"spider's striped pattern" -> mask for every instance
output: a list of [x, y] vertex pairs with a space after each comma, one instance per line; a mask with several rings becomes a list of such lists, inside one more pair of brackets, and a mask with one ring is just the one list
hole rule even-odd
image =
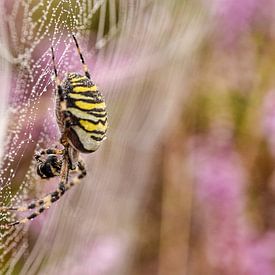
[[[106, 137], [107, 125], [107, 117], [105, 101], [98, 89], [91, 79], [89, 71], [79, 47], [78, 42], [73, 34], [73, 38], [80, 57], [85, 75], [77, 73], [68, 73], [62, 82], [58, 78], [53, 48], [51, 48], [55, 79], [56, 89], [55, 93], [56, 99], [56, 117], [61, 135], [60, 142], [63, 148], [62, 149], [50, 148], [42, 151], [34, 156], [38, 163], [37, 168], [37, 174], [42, 178], [47, 179], [58, 176], [60, 177], [60, 182], [56, 190], [50, 193], [43, 198], [35, 201], [25, 206], [17, 207], [0, 207], [1, 211], [26, 211], [36, 209], [32, 213], [21, 219], [11, 223], [4, 225], [5, 229], [18, 224], [23, 224], [38, 216], [63, 196], [65, 192], [78, 183], [86, 174], [85, 163], [79, 158], [79, 153], [90, 153], [96, 151]], [[76, 172], [77, 176], [70, 180], [69, 177], [72, 172]]]
[[80, 74], [70, 73], [67, 77], [62, 86], [64, 91], [67, 91], [66, 100], [67, 105], [66, 108], [67, 113], [70, 118], [70, 130], [68, 133], [68, 137], [74, 147], [79, 151], [88, 153], [97, 150], [102, 140], [104, 140], [106, 136], [107, 122], [106, 106], [102, 96], [94, 83], [85, 76], [81, 76]]

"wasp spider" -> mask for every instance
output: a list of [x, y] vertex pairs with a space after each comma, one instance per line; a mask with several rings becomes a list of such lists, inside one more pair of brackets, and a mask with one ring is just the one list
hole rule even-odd
[[[55, 78], [56, 114], [57, 123], [61, 134], [60, 142], [63, 149], [45, 149], [35, 155], [37, 163], [37, 172], [40, 177], [44, 179], [59, 176], [60, 180], [59, 184], [55, 191], [51, 192], [41, 199], [35, 201], [25, 206], [19, 207], [2, 207], [1, 211], [26, 211], [30, 210], [34, 211], [24, 218], [3, 226], [7, 227], [14, 226], [19, 224], [23, 224], [35, 218], [63, 196], [65, 192], [78, 183], [86, 174], [84, 162], [79, 158], [79, 153], [90, 153], [96, 151], [106, 137], [107, 123], [107, 116], [105, 103], [102, 95], [91, 79], [89, 71], [79, 47], [78, 42], [73, 34], [73, 37], [83, 68], [85, 75], [74, 73], [68, 73], [62, 82], [58, 78], [53, 47], [51, 47], [53, 65]], [[79, 173], [71, 180], [69, 178], [71, 171]]]

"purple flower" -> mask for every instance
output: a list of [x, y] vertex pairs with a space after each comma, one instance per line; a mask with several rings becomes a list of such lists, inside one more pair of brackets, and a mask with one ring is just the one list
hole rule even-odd
[[196, 183], [196, 192], [199, 204], [202, 206], [207, 240], [208, 257], [209, 261], [214, 268], [227, 274], [237, 274], [241, 270], [240, 255], [242, 255], [245, 248], [246, 236], [246, 230], [243, 217], [244, 205], [243, 206], [244, 198], [245, 173], [239, 156], [230, 144], [218, 144], [213, 137], [209, 137], [204, 140], [202, 139], [196, 140], [191, 152], [194, 168], [192, 172]]
[[241, 1], [233, 0], [212, 0], [212, 6], [214, 15], [217, 20], [217, 32], [220, 40], [222, 40], [222, 43], [230, 46], [233, 43], [240, 39], [243, 34], [250, 31], [251, 24], [253, 21], [256, 14], [257, 16], [257, 9], [261, 7], [258, 0], [245, 0]]
[[275, 244], [275, 232], [269, 232], [264, 235], [254, 239], [248, 243], [246, 251], [247, 251], [247, 256], [244, 261], [245, 269], [247, 275], [256, 275], [260, 274], [269, 275], [273, 275], [275, 272], [274, 260]]
[[[213, 269], [219, 274], [224, 274], [228, 275], [235, 274], [254, 275], [261, 274], [270, 275], [275, 274], [274, 258], [275, 236], [275, 232], [269, 232], [264, 235], [257, 234], [255, 229], [248, 222], [246, 218], [245, 192], [246, 182], [246, 173], [239, 154], [234, 149], [228, 138], [223, 142], [216, 142], [223, 138], [210, 135], [205, 138], [194, 139], [191, 148], [192, 172], [196, 184], [195, 191], [198, 203], [201, 209], [202, 217], [202, 223], [206, 238], [205, 247], [208, 260]], [[271, 96], [275, 98], [275, 94]]]
[[88, 245], [86, 249], [80, 249], [78, 255], [76, 255], [77, 262], [70, 264], [69, 270], [66, 271], [66, 274], [86, 274], [95, 275], [112, 274], [112, 271], [116, 270], [122, 264], [122, 260], [126, 258], [126, 251], [125, 240], [112, 236], [104, 236], [96, 239], [94, 243]]
[[275, 155], [275, 92], [272, 90], [266, 94], [263, 100], [262, 111], [262, 132], [267, 141], [270, 150], [274, 157]]

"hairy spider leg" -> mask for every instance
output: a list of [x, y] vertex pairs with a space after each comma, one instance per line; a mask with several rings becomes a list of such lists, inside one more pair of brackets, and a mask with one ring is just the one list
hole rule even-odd
[[[59, 200], [65, 193], [67, 191], [72, 187], [80, 183], [82, 178], [86, 177], [86, 170], [84, 164], [84, 162], [80, 160], [78, 163], [78, 175], [76, 176], [68, 183], [68, 162], [64, 161], [64, 166], [62, 173], [62, 177], [57, 189], [53, 192], [47, 195], [42, 199], [32, 203], [33, 206], [39, 207], [39, 208], [28, 216], [19, 220], [5, 225], [1, 225], [0, 227], [3, 228], [8, 228], [12, 226], [15, 226], [19, 224], [24, 224], [40, 215], [42, 213], [47, 209], [55, 202]], [[12, 209], [15, 210], [20, 211], [20, 207], [16, 209]], [[26, 206], [25, 209], [27, 208]]]
[[87, 174], [86, 170], [85, 165], [82, 159], [81, 158], [78, 162], [78, 175], [73, 178], [66, 187], [66, 191], [67, 190], [74, 186], [79, 184], [80, 182], [81, 184], [81, 179], [83, 179], [86, 175]]
[[38, 162], [42, 162], [41, 159], [42, 156], [47, 155], [53, 154], [54, 155], [64, 155], [64, 149], [51, 148], [49, 149], [41, 150], [41, 151], [36, 153], [35, 156], [35, 160]]
[[82, 61], [83, 69], [84, 70], [86, 77], [87, 75], [87, 78], [91, 79], [90, 73], [89, 73], [87, 64], [85, 62], [84, 58], [82, 54], [78, 43], [76, 37], [72, 34], [73, 39], [74, 39], [77, 50], [80, 57], [81, 63]]
[[55, 82], [57, 90], [58, 96], [60, 99], [61, 112], [62, 110], [63, 112], [66, 108], [66, 102], [64, 97], [64, 93], [62, 88], [61, 86], [61, 82], [58, 76], [56, 67], [55, 58], [53, 47], [51, 47], [52, 57], [53, 66], [54, 70], [55, 78]]
[[[0, 211], [16, 211], [21, 212], [30, 210], [35, 208], [41, 205], [42, 202], [40, 200], [35, 203], [33, 202], [27, 205], [28, 206], [14, 207], [10, 207], [4, 206], [0, 207]], [[41, 157], [44, 155], [54, 154], [55, 155], [64, 155], [64, 149], [58, 149], [54, 148], [52, 149], [48, 149], [42, 150], [34, 155], [37, 162], [42, 163]]]
[[70, 117], [68, 116], [68, 112], [66, 111], [67, 107], [67, 102], [65, 98], [64, 92], [61, 85], [60, 79], [58, 78], [55, 60], [55, 57], [53, 47], [51, 47], [52, 55], [52, 59], [54, 70], [55, 78], [55, 82], [57, 90], [57, 95], [59, 98], [60, 113], [61, 113], [63, 117], [62, 119], [64, 122], [64, 127], [61, 138], [60, 139], [61, 144], [65, 147], [68, 145], [66, 134], [66, 127], [68, 127], [68, 122], [70, 121]]
[[[34, 209], [40, 207], [39, 209], [42, 213], [50, 204], [51, 200], [57, 196], [61, 193], [63, 193], [65, 189], [65, 183], [67, 179], [68, 181], [68, 162], [64, 161], [62, 167], [61, 176], [60, 174], [61, 179], [60, 183], [55, 191], [48, 194], [43, 198], [38, 200], [34, 201], [26, 206], [16, 207], [1, 207], [0, 210], [7, 210], [5, 211], [11, 210], [21, 212], [27, 211], [31, 209]], [[24, 219], [33, 219], [30, 217], [34, 215], [38, 212], [36, 211], [26, 218]], [[40, 210], [42, 208], [44, 208], [44, 210]], [[10, 224], [13, 225], [13, 224], [14, 223]]]
[[61, 82], [59, 78], [58, 77], [56, 65], [55, 60], [54, 50], [52, 46], [51, 47], [52, 59], [54, 71], [55, 79], [55, 81], [57, 88], [59, 85], [62, 91], [61, 85]]
[[[43, 198], [33, 203], [34, 207], [39, 207], [39, 208], [28, 216], [19, 220], [16, 221], [3, 226], [6, 228], [20, 224], [24, 224], [31, 220], [32, 220], [37, 217], [47, 209], [55, 202], [59, 200], [65, 193], [66, 191], [70, 189], [70, 182], [68, 185], [68, 177], [69, 173], [68, 164], [68, 160], [65, 159], [63, 163], [61, 176], [61, 180], [56, 190], [47, 195]], [[80, 177], [81, 178], [83, 177], [81, 172], [76, 178]], [[73, 178], [72, 182], [75, 181]]]

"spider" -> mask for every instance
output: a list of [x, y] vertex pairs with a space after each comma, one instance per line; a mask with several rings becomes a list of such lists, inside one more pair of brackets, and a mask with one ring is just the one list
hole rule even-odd
[[[46, 149], [35, 154], [35, 158], [37, 162], [37, 174], [43, 179], [47, 179], [58, 176], [60, 177], [60, 181], [56, 190], [48, 194], [41, 199], [36, 200], [25, 206], [17, 207], [0, 207], [1, 211], [15, 211], [22, 212], [32, 210], [33, 212], [27, 216], [14, 222], [3, 225], [9, 227], [25, 223], [37, 217], [59, 199], [73, 186], [80, 183], [81, 179], [86, 176], [86, 171], [84, 161], [79, 157], [79, 153], [91, 153], [97, 150], [106, 137], [107, 125], [107, 117], [105, 101], [102, 95], [92, 80], [83, 56], [80, 50], [76, 37], [72, 35], [82, 64], [85, 75], [74, 73], [67, 73], [63, 81], [58, 78], [53, 47], [51, 47], [52, 59], [54, 74], [55, 78], [56, 116], [57, 123], [61, 134], [60, 143], [63, 149], [53, 148]], [[71, 172], [77, 172], [77, 175], [69, 182], [69, 176]]]

